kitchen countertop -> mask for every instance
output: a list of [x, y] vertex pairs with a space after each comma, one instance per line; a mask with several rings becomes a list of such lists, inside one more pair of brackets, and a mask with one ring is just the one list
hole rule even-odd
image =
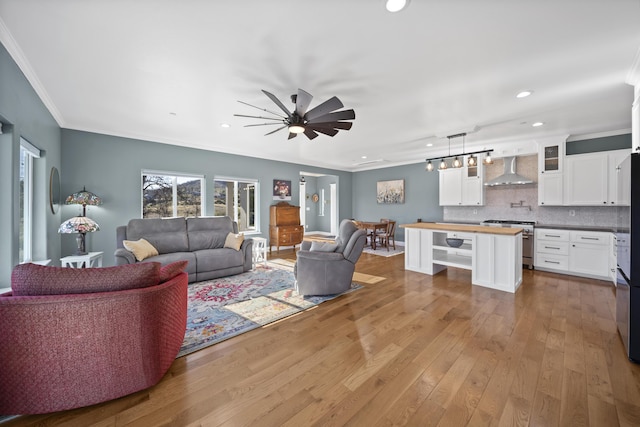
[[478, 233], [502, 235], [510, 235], [514, 236], [518, 234], [522, 233], [522, 228], [514, 227], [515, 228], [492, 227], [489, 226], [473, 225], [453, 224], [445, 223], [421, 222], [420, 223], [404, 224], [400, 225], [400, 227], [407, 228], [414, 228], [436, 230]]

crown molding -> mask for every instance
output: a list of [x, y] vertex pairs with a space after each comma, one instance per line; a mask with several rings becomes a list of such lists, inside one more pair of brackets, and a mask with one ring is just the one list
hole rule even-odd
[[64, 120], [60, 112], [49, 95], [26, 57], [1, 17], [0, 18], [0, 43], [2, 43], [25, 77], [59, 126], [64, 127]]

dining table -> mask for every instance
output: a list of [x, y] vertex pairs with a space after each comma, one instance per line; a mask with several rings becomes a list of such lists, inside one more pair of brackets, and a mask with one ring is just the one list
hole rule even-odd
[[389, 222], [383, 221], [362, 221], [356, 220], [355, 222], [358, 228], [363, 229], [367, 231], [367, 236], [369, 233], [369, 229], [371, 232], [371, 248], [376, 251], [376, 235], [377, 231], [386, 231]]

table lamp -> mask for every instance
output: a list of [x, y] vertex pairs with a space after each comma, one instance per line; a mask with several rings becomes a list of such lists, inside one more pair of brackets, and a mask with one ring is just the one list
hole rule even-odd
[[79, 233], [76, 238], [77, 246], [77, 252], [73, 255], [86, 255], [87, 253], [85, 249], [85, 234], [88, 232], [92, 232], [100, 230], [99, 226], [96, 222], [85, 216], [76, 216], [67, 220], [60, 225], [58, 232], [63, 234], [74, 233]]
[[89, 205], [95, 206], [103, 204], [101, 198], [95, 194], [91, 192], [87, 191], [84, 186], [82, 190], [74, 193], [66, 198], [66, 204], [79, 204], [83, 206], [83, 212], [82, 216], [86, 216], [86, 206]]

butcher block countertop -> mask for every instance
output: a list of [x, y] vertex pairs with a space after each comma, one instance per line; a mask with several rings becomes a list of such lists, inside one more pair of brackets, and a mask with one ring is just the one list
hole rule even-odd
[[449, 224], [428, 222], [419, 222], [421, 223], [403, 224], [399, 227], [408, 228], [413, 228], [435, 230], [465, 232], [490, 234], [503, 235], [516, 235], [522, 233], [522, 228], [495, 227], [476, 225]]

